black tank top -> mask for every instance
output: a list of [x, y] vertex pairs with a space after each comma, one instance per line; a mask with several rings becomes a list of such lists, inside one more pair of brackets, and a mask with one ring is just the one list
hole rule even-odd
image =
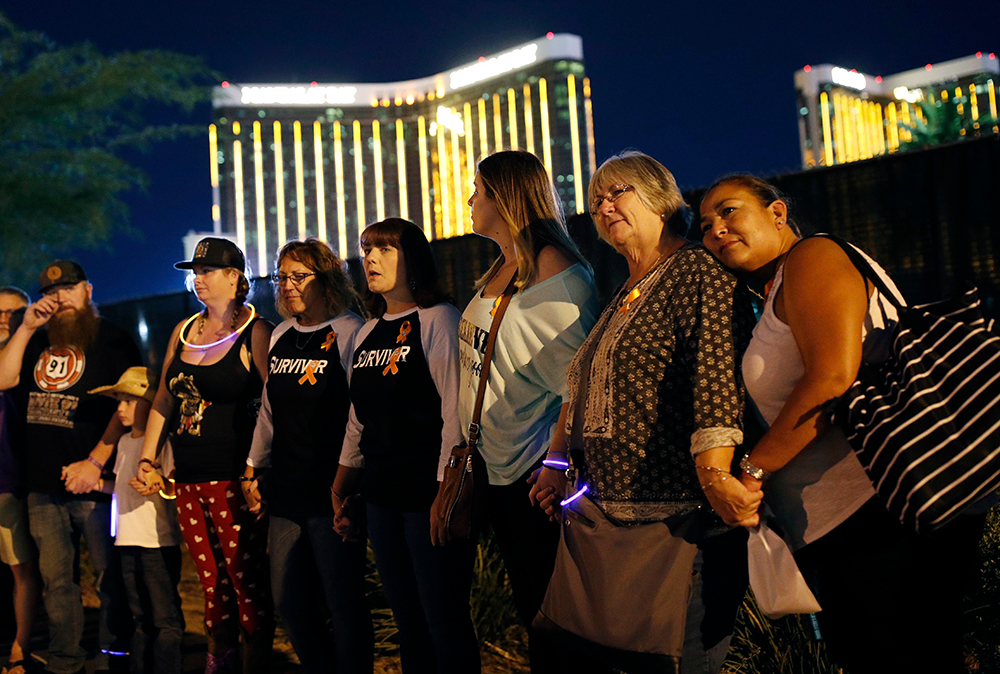
[[175, 415], [170, 427], [176, 470], [175, 477], [178, 482], [189, 483], [234, 479], [244, 471], [253, 433], [263, 385], [260, 375], [252, 362], [248, 371], [239, 355], [244, 345], [250, 350], [251, 335], [258, 318], [254, 318], [241, 333], [221, 360], [211, 365], [197, 365], [181, 361], [181, 344], [167, 370], [168, 387], [175, 400]]
[[437, 469], [441, 446], [441, 399], [431, 375], [421, 335], [419, 311], [414, 311], [392, 320], [380, 319], [354, 353], [350, 394], [358, 420], [363, 426], [360, 449], [365, 461], [361, 492], [365, 499], [375, 504], [413, 512], [429, 509], [437, 493]]

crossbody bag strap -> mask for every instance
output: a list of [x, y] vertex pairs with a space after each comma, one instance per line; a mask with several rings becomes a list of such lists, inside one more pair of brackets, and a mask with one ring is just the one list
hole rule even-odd
[[494, 312], [488, 335], [473, 412], [472, 419], [469, 428], [469, 437], [468, 442], [470, 447], [476, 447], [479, 434], [482, 409], [499, 326], [516, 289], [516, 282], [519, 274], [516, 269], [509, 282], [500, 297], [500, 301]]
[[852, 263], [867, 281], [870, 281], [886, 300], [893, 304], [898, 311], [906, 309], [906, 304], [891, 291], [882, 279], [875, 271], [867, 260], [851, 245], [836, 235], [825, 233], [820, 233], [812, 236], [826, 238], [840, 246]]

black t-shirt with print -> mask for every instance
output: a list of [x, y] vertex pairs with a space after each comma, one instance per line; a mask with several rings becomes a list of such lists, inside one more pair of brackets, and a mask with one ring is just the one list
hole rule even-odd
[[262, 488], [271, 513], [283, 517], [332, 515], [330, 491], [336, 472], [350, 405], [347, 377], [341, 362], [337, 334], [332, 323], [317, 330], [300, 332], [293, 327], [282, 333], [270, 350], [267, 390], [273, 428], [269, 470], [265, 474]]
[[[100, 326], [93, 344], [85, 351], [73, 346], [50, 347], [47, 330], [39, 330], [32, 337], [25, 350], [19, 386], [27, 396], [26, 416], [27, 486], [29, 491], [66, 495], [61, 477], [61, 467], [85, 459], [100, 440], [117, 406], [113, 398], [87, 393], [91, 389], [115, 383], [127, 368], [142, 364], [140, 353], [132, 338], [124, 330], [101, 318]], [[110, 497], [94, 493], [86, 497], [103, 500]]]
[[392, 320], [381, 318], [355, 350], [352, 368], [351, 397], [358, 420], [363, 426], [360, 449], [365, 461], [361, 492], [369, 502], [406, 511], [428, 510], [438, 491], [437, 470], [441, 447], [441, 399], [431, 375], [421, 336], [419, 312], [414, 311]]

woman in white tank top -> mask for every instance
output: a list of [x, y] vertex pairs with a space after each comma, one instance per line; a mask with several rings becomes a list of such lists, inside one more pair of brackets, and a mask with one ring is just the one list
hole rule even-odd
[[[746, 387], [769, 430], [741, 461], [739, 478], [750, 491], [762, 490], [823, 610], [819, 614], [822, 631], [836, 662], [851, 672], [920, 671], [963, 671], [961, 640], [961, 586], [956, 580], [963, 555], [943, 553], [957, 544], [974, 545], [976, 536], [955, 532], [954, 540], [924, 539], [906, 530], [885, 511], [844, 435], [823, 413], [824, 404], [842, 395], [855, 379], [861, 362], [880, 362], [889, 346], [897, 312], [863, 278], [837, 243], [822, 237], [801, 240], [797, 227], [789, 218], [787, 201], [776, 188], [753, 176], [737, 175], [723, 178], [710, 187], [701, 204], [701, 224], [705, 248], [765, 296], [762, 314], [742, 363]], [[896, 289], [877, 264], [872, 264], [892, 291]], [[737, 523], [753, 527], [757, 515]]]

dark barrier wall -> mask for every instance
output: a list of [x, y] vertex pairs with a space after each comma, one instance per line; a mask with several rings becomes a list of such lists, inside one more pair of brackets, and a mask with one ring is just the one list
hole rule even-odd
[[[1000, 138], [991, 137], [849, 164], [775, 177], [773, 181], [792, 198], [792, 214], [807, 230], [833, 232], [859, 245], [889, 270], [909, 302], [920, 303], [940, 298], [967, 282], [978, 284], [989, 316], [1000, 316], [1000, 272], [997, 267], [1000, 248], [1000, 207], [995, 203], [1000, 194]], [[159, 366], [174, 324], [202, 308], [191, 293], [179, 293], [102, 305], [102, 315], [132, 332], [141, 345], [148, 365]], [[490, 241], [471, 235], [432, 243], [443, 283], [462, 309], [471, 297], [473, 282], [486, 271], [499, 249]], [[594, 267], [602, 303], [607, 302], [616, 287], [628, 276], [624, 259], [597, 237], [588, 215], [571, 217], [568, 228]], [[258, 278], [250, 300], [262, 314], [277, 322], [269, 281]], [[360, 261], [351, 260], [351, 272], [359, 289], [362, 285]], [[702, 189], [684, 195], [697, 212]]]

